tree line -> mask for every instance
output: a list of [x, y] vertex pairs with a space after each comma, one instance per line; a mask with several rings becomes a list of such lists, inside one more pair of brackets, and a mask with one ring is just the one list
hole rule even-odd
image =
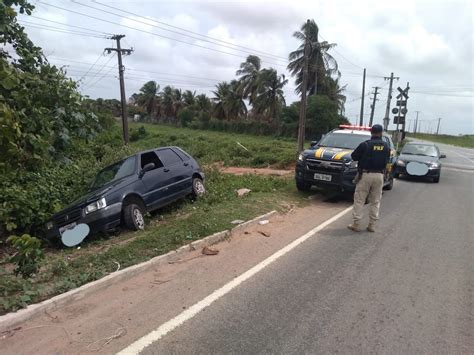
[[[287, 105], [283, 89], [288, 83], [288, 79], [273, 68], [262, 68], [262, 60], [257, 55], [249, 55], [236, 71], [236, 79], [217, 83], [211, 97], [188, 90], [184, 90], [166, 85], [161, 91], [159, 84], [152, 80], [145, 83], [138, 92], [133, 94], [129, 100], [129, 111], [131, 115], [139, 114], [144, 121], [226, 130], [240, 130], [236, 127], [248, 127], [248, 131], [253, 131], [257, 125], [261, 131], [275, 132], [275, 128], [279, 129], [283, 135], [294, 136], [296, 132], [299, 106], [298, 102]], [[308, 61], [308, 76], [307, 95], [309, 95], [307, 116], [309, 136], [318, 135], [342, 122], [347, 121], [344, 115], [345, 87], [340, 84], [340, 74], [336, 60], [328, 53], [337, 44], [318, 41], [318, 27], [314, 20], [303, 23], [299, 31], [295, 32], [293, 36], [300, 40], [301, 44], [297, 49], [289, 54], [288, 70], [295, 79], [296, 93], [300, 95], [302, 87], [304, 43], [309, 40], [313, 49]]]

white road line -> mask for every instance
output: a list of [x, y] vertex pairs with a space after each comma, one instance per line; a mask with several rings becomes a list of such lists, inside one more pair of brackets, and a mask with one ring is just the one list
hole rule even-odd
[[139, 339], [118, 353], [118, 355], [123, 355], [138, 354], [148, 346], [162, 338], [164, 335], [178, 327], [220, 298], [225, 295], [245, 281], [249, 279], [282, 256], [283, 256], [302, 243], [314, 236], [314, 235], [352, 210], [352, 207], [349, 207], [344, 210], [297, 239], [250, 269], [215, 291], [205, 298], [181, 313], [177, 316], [161, 325], [153, 331]]

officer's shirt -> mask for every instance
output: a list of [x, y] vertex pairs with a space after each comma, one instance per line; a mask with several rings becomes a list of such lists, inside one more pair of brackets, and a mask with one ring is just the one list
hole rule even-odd
[[351, 155], [352, 159], [359, 162], [359, 169], [373, 171], [383, 171], [388, 163], [390, 156], [390, 150], [388, 144], [380, 137], [372, 137], [371, 139], [361, 143], [354, 151]]

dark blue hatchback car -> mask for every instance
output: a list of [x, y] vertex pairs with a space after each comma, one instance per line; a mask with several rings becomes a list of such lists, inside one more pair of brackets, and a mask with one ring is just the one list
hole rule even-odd
[[157, 209], [188, 195], [196, 197], [205, 194], [204, 179], [204, 174], [195, 159], [178, 147], [164, 147], [137, 153], [105, 168], [98, 173], [88, 193], [75, 201], [69, 206], [53, 216], [46, 225], [46, 236], [50, 239], [59, 237], [66, 231], [74, 228], [78, 225], [86, 224], [90, 230], [90, 234], [111, 230], [122, 224], [133, 230], [140, 230], [145, 228], [144, 213]]

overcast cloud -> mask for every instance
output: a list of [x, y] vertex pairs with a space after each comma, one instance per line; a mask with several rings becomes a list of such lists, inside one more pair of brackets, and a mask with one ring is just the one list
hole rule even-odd
[[[308, 1], [122, 1], [96, 0], [106, 4], [181, 28], [259, 51], [264, 66], [274, 68], [288, 76], [285, 57], [300, 44], [291, 35], [310, 17], [319, 25], [321, 38], [338, 45], [331, 53], [338, 61], [342, 75], [342, 83], [347, 85], [346, 114], [352, 122], [356, 121], [360, 111], [362, 78], [362, 68], [367, 68], [367, 76], [364, 121], [368, 121], [370, 106], [369, 96], [373, 86], [382, 86], [375, 113], [375, 121], [381, 123], [384, 115], [388, 84], [383, 78], [392, 72], [401, 79], [393, 84], [395, 88], [410, 83], [411, 91], [408, 103], [408, 119], [412, 120], [419, 110], [422, 129], [435, 129], [435, 120], [442, 116], [441, 133], [474, 133], [473, 99], [473, 1], [344, 1], [340, 0]], [[233, 79], [239, 65], [251, 51], [238, 51], [206, 42], [206, 38], [194, 39], [153, 27], [156, 23], [122, 13], [123, 18], [78, 5], [82, 3], [108, 11], [117, 12], [88, 0], [66, 1], [45, 0], [33, 2], [37, 7], [33, 14], [39, 18], [20, 17], [23, 21], [83, 32], [83, 30], [40, 20], [46, 19], [102, 32], [126, 34], [122, 44], [124, 48], [134, 47], [134, 53], [124, 58], [127, 96], [135, 92], [148, 80], [156, 80], [161, 86], [170, 85], [211, 95], [217, 81]], [[92, 97], [119, 98], [116, 59], [108, 55], [99, 57], [105, 47], [115, 46], [111, 40], [54, 32], [25, 25], [32, 39], [41, 46], [52, 63], [66, 67], [70, 75], [78, 80], [91, 68], [82, 81], [81, 92]], [[288, 104], [296, 100], [292, 78], [285, 90]], [[52, 4], [115, 23], [108, 23], [49, 6], [44, 3]], [[178, 42], [169, 38], [195, 44], [200, 47]], [[145, 32], [150, 32], [170, 38], [159, 37]], [[162, 25], [158, 25], [174, 31], [181, 31]], [[201, 47], [213, 48], [216, 52]], [[272, 55], [265, 58], [264, 53]]]

